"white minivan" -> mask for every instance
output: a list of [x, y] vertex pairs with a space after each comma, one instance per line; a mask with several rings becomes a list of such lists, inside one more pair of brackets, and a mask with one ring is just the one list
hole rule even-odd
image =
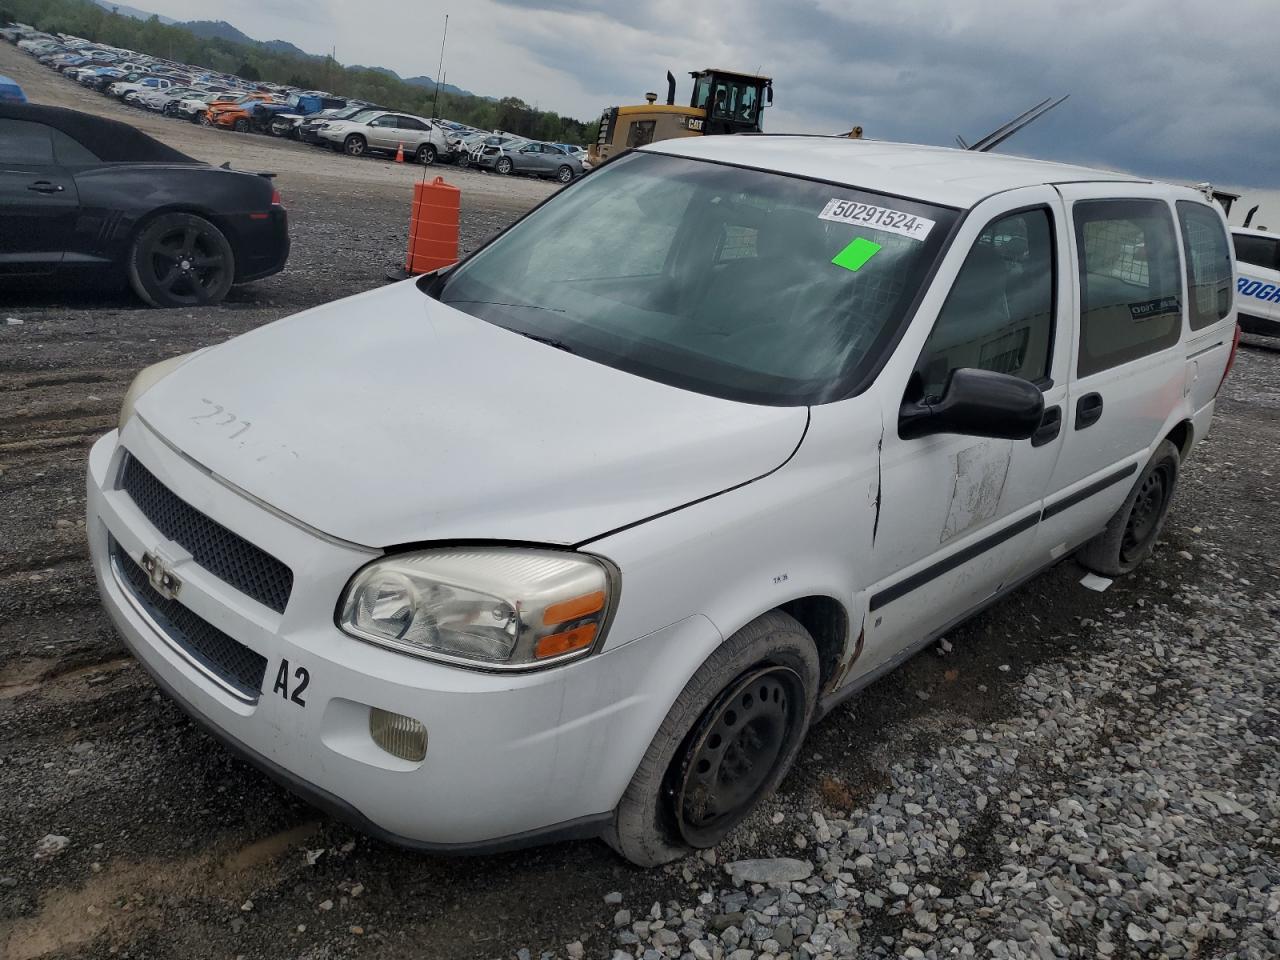
[[1108, 576], [1128, 572], [1152, 551], [1184, 460], [1206, 433], [1237, 342], [1232, 255], [1223, 214], [1193, 190], [1090, 169], [946, 149], [843, 139], [762, 136], [671, 139], [623, 155], [558, 193], [455, 268], [331, 303], [143, 371], [126, 394], [118, 427], [91, 449], [87, 528], [103, 601], [128, 645], [164, 690], [209, 730], [287, 786], [372, 834], [421, 850], [492, 849], [552, 838], [600, 835], [632, 862], [652, 865], [716, 843], [782, 780], [814, 719], [963, 620], [1067, 555]]
[[1233, 242], [1238, 266], [1237, 291], [1240, 298], [1238, 318], [1241, 329], [1248, 333], [1280, 338], [1280, 236], [1264, 230], [1232, 227]]

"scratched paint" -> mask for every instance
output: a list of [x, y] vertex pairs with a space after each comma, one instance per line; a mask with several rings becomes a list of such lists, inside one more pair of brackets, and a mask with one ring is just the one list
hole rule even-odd
[[997, 513], [1006, 481], [1013, 448], [1012, 441], [989, 440], [960, 450], [952, 458], [954, 477], [954, 487], [947, 515], [940, 536], [940, 543], [945, 543], [951, 539], [994, 517]]

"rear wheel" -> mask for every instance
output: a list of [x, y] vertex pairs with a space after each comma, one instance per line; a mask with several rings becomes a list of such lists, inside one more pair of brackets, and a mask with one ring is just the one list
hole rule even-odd
[[367, 148], [367, 144], [364, 138], [356, 133], [346, 138], [343, 145], [343, 150], [347, 155], [356, 157], [363, 156], [366, 152]]
[[561, 165], [558, 169], [556, 179], [563, 184], [569, 184], [573, 179], [573, 169], [568, 165]]
[[437, 158], [437, 151], [433, 144], [425, 143], [418, 148], [416, 155], [417, 162], [426, 165], [430, 165], [434, 164]]
[[513, 163], [508, 157], [501, 157], [497, 162], [495, 166], [496, 173], [507, 175], [511, 173], [513, 169]]
[[1180, 468], [1180, 453], [1172, 441], [1164, 440], [1140, 474], [1129, 495], [1103, 532], [1083, 546], [1077, 555], [1080, 564], [1097, 573], [1112, 576], [1131, 572], [1150, 554], [1167, 518]]
[[131, 285], [140, 298], [153, 306], [166, 307], [207, 305], [220, 302], [231, 288], [235, 272], [234, 252], [224, 234], [210, 221], [192, 214], [171, 213], [161, 215], [145, 225], [136, 237], [129, 253], [128, 274]]
[[813, 639], [791, 616], [774, 610], [752, 622], [716, 649], [681, 692], [653, 739], [618, 806], [606, 841], [628, 860], [643, 866], [655, 866], [718, 843], [776, 788], [793, 763], [813, 712], [819, 681], [818, 659]]

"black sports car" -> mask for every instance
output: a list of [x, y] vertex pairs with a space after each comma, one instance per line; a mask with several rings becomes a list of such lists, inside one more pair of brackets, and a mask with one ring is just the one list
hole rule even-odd
[[75, 279], [120, 281], [126, 278], [139, 297], [155, 306], [189, 306], [216, 303], [236, 284], [272, 275], [284, 267], [289, 251], [287, 216], [270, 177], [215, 167], [196, 161], [125, 124], [61, 108], [0, 103], [0, 290], [21, 284]]

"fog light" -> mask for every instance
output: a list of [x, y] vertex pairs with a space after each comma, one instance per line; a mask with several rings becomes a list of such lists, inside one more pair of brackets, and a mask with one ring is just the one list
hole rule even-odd
[[416, 762], [424, 759], [427, 748], [427, 732], [425, 726], [418, 721], [398, 713], [372, 708], [370, 712], [369, 725], [371, 738], [380, 747], [393, 755], [409, 761]]

